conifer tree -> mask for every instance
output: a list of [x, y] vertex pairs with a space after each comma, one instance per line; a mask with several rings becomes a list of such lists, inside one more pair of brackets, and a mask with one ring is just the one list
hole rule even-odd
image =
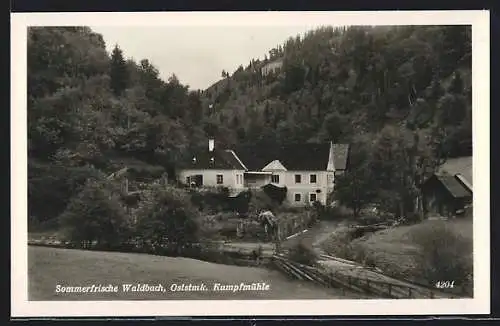
[[121, 49], [116, 45], [112, 52], [111, 58], [110, 79], [111, 79], [110, 84], [113, 93], [117, 96], [121, 95], [123, 91], [127, 88], [129, 80], [129, 75], [127, 69], [126, 63], [123, 57], [123, 53]]

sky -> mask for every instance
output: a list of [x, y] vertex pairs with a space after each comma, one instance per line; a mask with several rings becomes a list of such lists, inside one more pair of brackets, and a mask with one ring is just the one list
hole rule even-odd
[[222, 70], [232, 73], [237, 69], [239, 65], [247, 66], [251, 59], [262, 59], [269, 50], [284, 42], [290, 37], [294, 37], [316, 27], [311, 25], [303, 26], [297, 24], [292, 26], [193, 26], [100, 26], [89, 26], [96, 32], [102, 34], [109, 53], [116, 44], [123, 50], [125, 58], [132, 58], [136, 60], [147, 59], [160, 71], [160, 77], [166, 81], [174, 72], [182, 84], [189, 85], [190, 89], [205, 89], [220, 79]]

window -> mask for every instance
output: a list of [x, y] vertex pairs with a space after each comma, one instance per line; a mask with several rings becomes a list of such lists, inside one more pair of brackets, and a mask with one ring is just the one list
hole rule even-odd
[[216, 176], [217, 180], [217, 184], [223, 184], [223, 175], [221, 174], [219, 174]]
[[311, 193], [310, 196], [310, 202], [315, 202], [317, 200], [317, 196], [316, 193]]
[[272, 175], [271, 178], [271, 182], [274, 183], [279, 183], [279, 175]]
[[295, 177], [295, 183], [301, 183], [301, 176], [300, 174], [296, 174]]
[[296, 193], [294, 196], [295, 202], [300, 202], [301, 200], [301, 195], [300, 193]]
[[316, 174], [311, 174], [310, 177], [310, 183], [315, 183], [317, 182], [317, 178]]

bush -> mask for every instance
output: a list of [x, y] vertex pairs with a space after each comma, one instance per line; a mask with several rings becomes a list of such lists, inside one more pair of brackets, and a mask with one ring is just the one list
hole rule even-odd
[[277, 204], [273, 202], [273, 201], [264, 191], [260, 190], [256, 190], [251, 192], [249, 207], [248, 209], [250, 213], [254, 213], [258, 214], [259, 212], [267, 210], [274, 211], [277, 206]]
[[466, 283], [472, 276], [473, 269], [472, 248], [472, 241], [455, 232], [449, 227], [445, 221], [439, 223], [430, 225], [424, 225], [420, 228], [411, 234], [413, 240], [420, 248], [420, 254], [417, 258], [417, 267], [422, 275], [431, 285], [438, 281], [455, 280], [455, 284]]
[[251, 195], [251, 191], [243, 191], [237, 196], [233, 198], [229, 198], [229, 206], [230, 210], [238, 212], [240, 215], [244, 215], [248, 213]]
[[318, 257], [317, 256], [314, 250], [314, 249], [302, 242], [301, 242], [292, 248], [291, 248], [288, 254], [288, 258], [291, 260], [304, 265], [313, 266], [316, 262]]
[[362, 216], [355, 220], [360, 224], [358, 225], [366, 226], [376, 224], [381, 222], [382, 220], [379, 216], [373, 215], [364, 215], [366, 216]]
[[325, 206], [321, 213], [318, 217], [321, 220], [333, 221], [337, 221], [342, 220], [348, 218], [352, 218], [352, 211], [348, 209], [343, 206]]
[[304, 212], [306, 208], [302, 207], [291, 206], [286, 204], [285, 204], [283, 205], [282, 205], [277, 208], [276, 207], [276, 211], [282, 213], [299, 214]]
[[213, 189], [200, 191], [198, 190], [190, 190], [191, 198], [191, 203], [200, 211], [207, 211], [212, 213], [216, 213], [222, 211], [226, 211], [230, 210], [230, 205], [229, 192], [228, 188], [215, 188]]
[[277, 206], [281, 205], [286, 198], [287, 191], [286, 187], [282, 188], [274, 186], [270, 184], [268, 184], [262, 187], [263, 192], [271, 199], [276, 206]]
[[67, 240], [78, 243], [85, 241], [96, 241], [98, 247], [112, 248], [119, 245], [127, 238], [129, 229], [128, 218], [125, 210], [119, 196], [115, 191], [114, 185], [104, 180], [102, 181], [89, 181], [84, 188], [76, 197], [72, 198], [67, 208], [59, 217], [59, 223], [62, 228], [63, 234]]
[[171, 187], [165, 188], [161, 186], [157, 186], [145, 194], [145, 198], [139, 205], [137, 216], [138, 219], [136, 229], [137, 236], [157, 247], [167, 244], [174, 244], [178, 250], [186, 244], [197, 240], [199, 227], [198, 212], [191, 202], [190, 197], [185, 191]]

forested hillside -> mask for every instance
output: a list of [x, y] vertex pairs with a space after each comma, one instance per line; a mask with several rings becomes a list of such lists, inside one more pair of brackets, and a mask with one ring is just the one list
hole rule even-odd
[[[470, 27], [460, 26], [409, 26], [405, 27], [360, 27], [338, 28], [327, 27], [312, 31], [301, 37], [292, 38], [271, 50], [264, 61], [251, 61], [246, 68], [242, 66], [230, 76], [225, 71], [223, 80], [205, 92], [205, 103], [213, 104], [213, 124], [220, 124], [218, 135], [229, 143], [280, 142], [313, 142], [333, 139], [338, 142], [351, 142], [363, 134], [368, 139], [387, 126], [401, 126], [413, 130], [424, 130], [433, 135], [435, 142], [443, 144], [439, 149], [440, 155], [447, 156], [471, 155], [471, 40]], [[283, 58], [284, 64], [280, 73], [264, 77], [259, 72], [262, 65]]]
[[125, 166], [132, 167], [146, 174], [158, 176], [167, 173], [171, 177], [175, 162], [181, 159], [190, 147], [204, 137], [200, 124], [203, 114], [198, 92], [190, 92], [174, 75], [167, 81], [161, 80], [157, 69], [146, 59], [139, 62], [126, 61], [120, 48], [116, 46], [110, 57], [106, 52], [103, 38], [86, 27], [33, 27], [28, 30], [28, 103], [29, 213], [34, 223], [51, 220], [63, 211], [71, 197], [78, 193], [87, 178], [110, 174]]
[[[116, 46], [110, 56], [106, 51], [103, 37], [86, 27], [32, 27], [28, 33], [28, 101], [29, 213], [33, 223], [46, 223], [59, 215], [88, 178], [107, 175], [125, 166], [153, 175], [173, 177], [176, 165], [198, 147], [206, 145], [206, 136], [216, 136], [218, 146], [326, 141], [358, 144], [375, 152], [354, 151], [353, 164], [361, 169], [352, 175], [366, 183], [344, 182], [359, 185], [371, 184], [373, 192], [383, 189], [410, 195], [422, 174], [446, 157], [471, 154], [472, 140], [471, 77], [471, 44], [470, 27], [411, 27], [378, 27], [322, 28], [288, 40], [270, 51], [265, 61], [254, 60], [231, 75], [225, 72], [219, 83], [203, 92], [191, 91], [173, 75], [166, 81], [160, 79], [158, 69], [146, 59], [137, 62], [123, 59], [127, 56]], [[259, 67], [278, 58], [284, 58], [283, 68], [279, 74], [262, 77]], [[378, 170], [376, 183], [367, 179], [361, 166]], [[361, 201], [373, 200], [372, 193]]]

